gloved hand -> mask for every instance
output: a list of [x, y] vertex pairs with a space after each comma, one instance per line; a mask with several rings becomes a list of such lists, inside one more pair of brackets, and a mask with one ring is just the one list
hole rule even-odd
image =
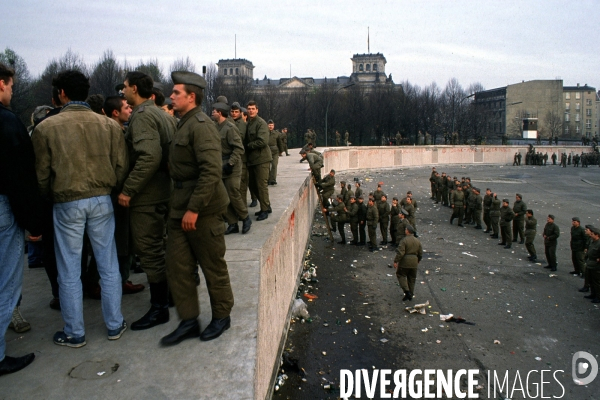
[[233, 165], [227, 163], [223, 165], [222, 170], [222, 174], [225, 176], [230, 175], [233, 171]]

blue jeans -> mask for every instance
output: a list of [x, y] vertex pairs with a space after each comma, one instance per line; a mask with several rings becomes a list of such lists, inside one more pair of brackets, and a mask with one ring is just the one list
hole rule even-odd
[[64, 331], [68, 336], [79, 338], [85, 335], [83, 315], [83, 295], [81, 279], [81, 261], [84, 230], [88, 234], [97, 263], [100, 277], [102, 312], [107, 329], [112, 330], [119, 328], [123, 322], [121, 307], [122, 288], [114, 236], [115, 223], [113, 208], [110, 197], [106, 195], [62, 203], [54, 204], [53, 215], [55, 238], [55, 247], [58, 273], [59, 295], [63, 319], [65, 323]]
[[7, 196], [0, 194], [0, 361], [4, 360], [6, 347], [5, 338], [5, 334], [12, 318], [12, 314], [20, 296], [23, 277], [24, 230], [18, 226], [14, 218]]
[[33, 242], [35, 241], [28, 241], [28, 266], [35, 265], [39, 265], [43, 263], [43, 245], [42, 241]]

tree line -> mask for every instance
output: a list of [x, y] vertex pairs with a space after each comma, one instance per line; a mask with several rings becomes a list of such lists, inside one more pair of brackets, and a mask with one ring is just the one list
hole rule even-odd
[[420, 137], [428, 133], [432, 144], [449, 144], [452, 132], [457, 132], [459, 143], [498, 143], [501, 138], [489, 135], [488, 113], [473, 104], [473, 94], [484, 89], [480, 83], [474, 83], [465, 88], [454, 78], [449, 80], [443, 88], [434, 83], [422, 87], [411, 83], [407, 80], [398, 85], [383, 84], [367, 87], [356, 84], [340, 91], [335, 79], [310, 87], [292, 90], [282, 89], [276, 85], [266, 85], [257, 91], [252, 79], [239, 77], [234, 84], [225, 84], [214, 63], [210, 63], [203, 71], [199, 71], [189, 57], [180, 58], [164, 69], [158, 59], [141, 60], [136, 63], [120, 62], [111, 50], [106, 50], [97, 61], [89, 64], [77, 53], [69, 49], [65, 54], [49, 61], [40, 75], [34, 78], [28, 70], [26, 61], [13, 50], [8, 48], [0, 54], [0, 62], [15, 69], [16, 75], [11, 107], [27, 126], [31, 124], [30, 117], [36, 106], [51, 104], [51, 79], [62, 71], [68, 69], [80, 70], [90, 78], [90, 94], [115, 95], [115, 85], [122, 83], [127, 72], [133, 70], [142, 71], [164, 85], [164, 94], [169, 97], [172, 89], [170, 73], [177, 70], [185, 70], [204, 74], [207, 81], [204, 106], [207, 113], [218, 95], [225, 95], [231, 103], [237, 100], [242, 106], [252, 99], [259, 103], [259, 115], [266, 119], [274, 119], [277, 128], [288, 127], [288, 145], [295, 147], [303, 144], [305, 131], [312, 129], [318, 134], [317, 146], [325, 146], [325, 117], [327, 112], [327, 133], [329, 145], [335, 144], [335, 130], [343, 135], [346, 130], [350, 133], [350, 142], [355, 145], [380, 145], [395, 139], [397, 131], [401, 133], [405, 144], [419, 143]]

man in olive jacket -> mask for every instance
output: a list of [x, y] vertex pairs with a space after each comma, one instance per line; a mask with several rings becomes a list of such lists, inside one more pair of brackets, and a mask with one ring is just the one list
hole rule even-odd
[[500, 224], [501, 236], [502, 240], [498, 245], [504, 245], [506, 249], [510, 249], [512, 244], [511, 222], [514, 217], [514, 212], [509, 208], [509, 199], [502, 199], [502, 206], [500, 209]]
[[382, 238], [381, 245], [386, 245], [388, 236], [388, 227], [390, 219], [390, 211], [391, 211], [389, 203], [387, 203], [387, 195], [382, 195], [380, 202], [376, 205], [378, 212], [379, 218], [379, 222], [380, 230]]
[[533, 210], [526, 210], [525, 231], [525, 246], [529, 254], [528, 260], [533, 261], [537, 260], [537, 255], [534, 243], [537, 227], [537, 221], [534, 217]]
[[133, 109], [125, 138], [129, 149], [130, 172], [117, 199], [121, 207], [130, 207], [130, 221], [131, 235], [135, 252], [140, 257], [140, 264], [147, 276], [151, 294], [151, 306], [149, 311], [131, 325], [131, 330], [144, 330], [169, 321], [168, 301], [168, 289], [165, 260], [164, 243], [165, 222], [171, 189], [171, 182], [167, 168], [169, 147], [176, 128], [174, 119], [155, 105], [151, 97], [154, 82], [150, 76], [141, 72], [136, 71], [127, 73], [124, 83], [123, 95]]
[[399, 283], [405, 294], [402, 301], [409, 301], [413, 299], [418, 263], [422, 260], [423, 250], [420, 241], [413, 236], [415, 232], [411, 225], [405, 228], [405, 236], [399, 243], [394, 261], [394, 266], [396, 269], [396, 275]]
[[369, 239], [369, 249], [372, 253], [377, 246], [376, 239], [376, 230], [379, 219], [379, 215], [374, 199], [369, 199], [368, 204], [366, 218], [367, 227]]
[[546, 258], [548, 265], [544, 267], [553, 271], [557, 270], [556, 252], [557, 244], [557, 240], [560, 235], [560, 230], [558, 226], [554, 223], [554, 215], [550, 214], [547, 218], [547, 223], [544, 228], [543, 232], [545, 251]]
[[492, 200], [490, 207], [490, 221], [492, 232], [491, 238], [499, 238], [499, 223], [500, 215], [501, 201], [497, 197], [497, 193], [493, 193]]
[[571, 238], [570, 245], [574, 270], [569, 273], [572, 274], [583, 274], [585, 269], [585, 251], [587, 239], [584, 228], [580, 224], [580, 219], [577, 217], [573, 217], [572, 220], [571, 234]]
[[260, 206], [260, 211], [254, 214], [257, 215], [257, 222], [268, 218], [268, 214], [272, 212], [269, 196], [268, 181], [272, 157], [272, 153], [269, 144], [269, 130], [267, 124], [262, 118], [258, 116], [258, 104], [254, 101], [248, 101], [247, 108], [248, 115], [246, 136], [244, 144], [247, 156], [247, 165], [249, 173], [249, 184], [251, 192], [256, 193]]
[[174, 108], [182, 116], [170, 148], [169, 169], [174, 185], [168, 222], [167, 257], [167, 267], [168, 281], [181, 322], [176, 330], [161, 339], [162, 345], [174, 345], [188, 338], [198, 337], [200, 329], [198, 318], [200, 311], [196, 283], [193, 274], [198, 262], [204, 275], [209, 296], [212, 316], [211, 322], [200, 335], [200, 340], [211, 340], [220, 336], [230, 325], [230, 314], [234, 301], [226, 262], [224, 258], [226, 250], [223, 215], [230, 202], [222, 178], [222, 152], [220, 136], [213, 122], [200, 108], [206, 81], [196, 73], [180, 71], [171, 74], [174, 85], [171, 97]]
[[513, 242], [517, 242], [518, 237], [520, 237], [520, 244], [524, 244], [524, 227], [525, 215], [527, 208], [526, 204], [522, 200], [522, 195], [517, 193], [516, 196], [515, 202], [513, 206], [513, 210], [514, 214], [512, 234], [513, 236]]
[[458, 226], [463, 228], [463, 219], [465, 207], [465, 196], [462, 189], [462, 185], [458, 185], [456, 189], [452, 193], [450, 201], [453, 212], [450, 219], [450, 224], [453, 224], [453, 220], [458, 217]]
[[591, 242], [590, 242], [586, 256], [586, 277], [590, 284], [591, 294], [584, 297], [592, 300], [593, 303], [600, 303], [600, 229], [591, 226], [590, 231]]

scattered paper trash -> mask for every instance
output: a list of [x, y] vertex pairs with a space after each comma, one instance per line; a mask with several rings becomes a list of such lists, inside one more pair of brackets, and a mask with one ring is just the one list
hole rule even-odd
[[440, 315], [440, 320], [443, 321], [447, 321], [453, 317], [453, 314], [448, 314], [446, 315]]
[[309, 293], [304, 293], [303, 296], [304, 297], [310, 300], [317, 299], [318, 297], [317, 295]]
[[423, 314], [423, 315], [427, 313], [426, 309], [429, 305], [429, 301], [426, 301], [426, 303], [418, 304], [412, 307], [405, 307], [405, 310], [412, 314], [413, 313], [418, 313]]
[[498, 340], [494, 340], [493, 344], [494, 342], [494, 344], [498, 344], [498, 345], [502, 343]]
[[107, 372], [103, 371], [100, 371], [102, 372], [98, 372], [97, 374], [98, 376], [102, 376]]
[[543, 359], [540, 357], [535, 357], [535, 360], [540, 361]]
[[472, 254], [469, 252], [462, 252], [462, 254], [467, 255], [471, 257], [479, 258], [477, 256]]
[[423, 332], [427, 332], [428, 330], [428, 328], [425, 328], [420, 330]]
[[353, 333], [356, 335], [358, 332], [356, 328], [354, 330], [353, 328]]
[[436, 343], [439, 344], [441, 343], [441, 340], [436, 340]]
[[301, 299], [295, 299], [293, 304], [292, 311], [292, 317], [294, 318], [298, 318], [308, 319], [310, 316], [309, 312], [308, 312], [306, 303]]
[[379, 340], [381, 341], [380, 342], [384, 343], [388, 342], [388, 339], [384, 338], [383, 338]]

